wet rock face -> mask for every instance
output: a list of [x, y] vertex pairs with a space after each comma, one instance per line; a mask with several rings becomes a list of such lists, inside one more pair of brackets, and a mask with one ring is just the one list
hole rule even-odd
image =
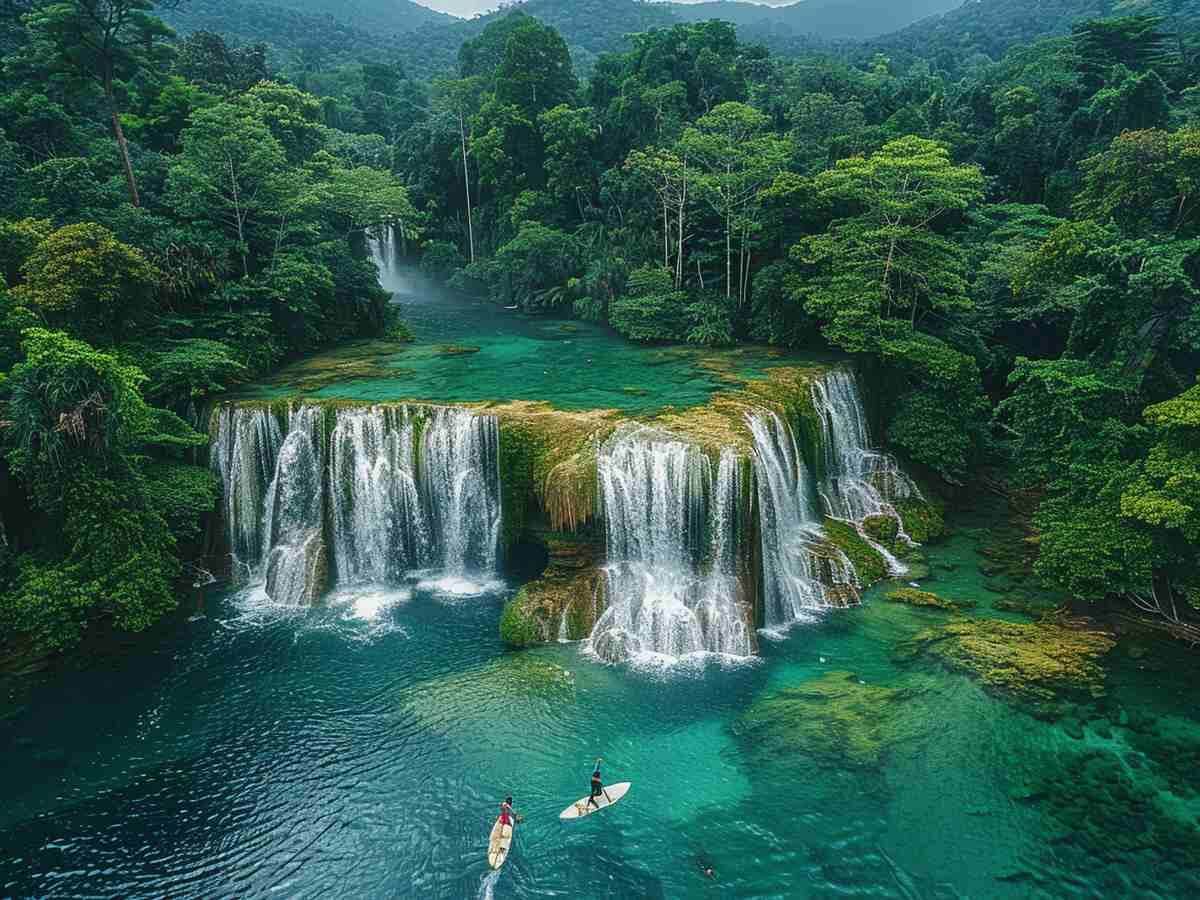
[[919, 720], [906, 715], [916, 690], [908, 688], [891, 688], [867, 684], [856, 674], [844, 671], [833, 671], [800, 686], [782, 691], [758, 701], [745, 711], [734, 726], [735, 733], [753, 765], [775, 765], [790, 760], [815, 759], [822, 763], [843, 768], [876, 767], [890, 748], [903, 741], [918, 737], [924, 729]]
[[940, 627], [923, 630], [901, 651], [901, 655], [910, 659], [925, 657], [976, 677], [990, 690], [1008, 698], [1033, 705], [1038, 710], [1051, 715], [1055, 702], [1065, 696], [1081, 694], [1096, 697], [1103, 696], [1105, 672], [1098, 662], [1116, 643], [1108, 633], [1046, 622], [1034, 624], [1014, 623], [991, 619], [954, 621]]
[[540, 578], [525, 585], [506, 606], [502, 614], [500, 626], [501, 637], [509, 645], [517, 648], [559, 640], [580, 640], [588, 636], [605, 605], [602, 574], [597, 565], [598, 548], [586, 539], [575, 540], [560, 537], [544, 539], [549, 560], [546, 569]]

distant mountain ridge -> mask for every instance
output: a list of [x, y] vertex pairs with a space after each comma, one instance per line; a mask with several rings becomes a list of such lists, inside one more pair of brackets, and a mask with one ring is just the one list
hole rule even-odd
[[793, 38], [843, 39], [875, 36], [948, 8], [963, 0], [916, 0], [900, 5], [894, 0], [807, 0], [780, 7], [727, 0], [696, 4], [626, 0], [526, 0], [470, 20], [458, 19], [407, 0], [191, 0], [175, 8], [160, 11], [173, 26], [185, 33], [201, 29], [219, 32], [242, 42], [265, 41], [281, 53], [319, 46], [338, 54], [399, 58], [416, 73], [429, 74], [453, 66], [460, 43], [482, 31], [491, 21], [518, 10], [556, 28], [572, 50], [577, 65], [586, 69], [598, 54], [627, 48], [626, 36], [654, 28], [718, 18], [740, 25], [746, 40], [761, 42], [780, 51], [795, 44]]
[[944, 13], [963, 4], [964, 0], [910, 0], [906, 3], [895, 0], [805, 0], [782, 6], [769, 6], [736, 0], [714, 0], [695, 4], [668, 3], [677, 18], [686, 21], [721, 19], [742, 26], [787, 28], [795, 35], [811, 35], [826, 39], [861, 39], [879, 36], [904, 27], [929, 16]]
[[795, 55], [828, 42], [855, 43], [865, 52], [962, 61], [979, 52], [998, 59], [1011, 45], [1065, 32], [1082, 19], [1153, 11], [1174, 14], [1179, 20], [1200, 21], [1200, 0], [875, 0], [807, 0], [782, 6], [769, 6], [734, 0], [717, 0], [695, 4], [630, 0], [527, 0], [470, 20], [458, 19], [407, 0], [190, 0], [174, 9], [161, 9], [163, 16], [180, 31], [209, 30], [224, 34], [241, 43], [263, 41], [272, 46], [276, 59], [298, 65], [298, 58], [346, 61], [369, 59], [401, 62], [413, 76], [429, 76], [454, 69], [460, 45], [498, 18], [520, 11], [552, 26], [562, 34], [577, 67], [586, 71], [601, 53], [628, 49], [627, 36], [653, 28], [717, 18], [736, 24], [742, 41], [765, 44], [776, 55]]
[[918, 57], [927, 57], [935, 53], [950, 53], [962, 58], [978, 52], [997, 59], [1012, 46], [1050, 36], [1069, 33], [1074, 24], [1083, 20], [1135, 14], [1157, 14], [1165, 17], [1164, 29], [1170, 30], [1179, 25], [1194, 27], [1200, 20], [1200, 0], [971, 0], [954, 9], [920, 21], [869, 42], [883, 52], [906, 52]]

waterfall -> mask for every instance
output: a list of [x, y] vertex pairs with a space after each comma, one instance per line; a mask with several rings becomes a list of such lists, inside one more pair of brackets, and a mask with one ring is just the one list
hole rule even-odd
[[213, 469], [223, 485], [223, 517], [226, 524], [235, 578], [245, 581], [258, 568], [266, 551], [265, 504], [269, 486], [274, 479], [277, 458], [283, 438], [279, 423], [268, 409], [243, 409], [226, 406], [217, 411], [210, 458]]
[[406, 571], [430, 564], [429, 533], [417, 485], [413, 415], [408, 409], [365, 408], [339, 411], [331, 439], [330, 475], [333, 541], [337, 580], [344, 584], [394, 584]]
[[754, 459], [760, 514], [762, 553], [764, 622], [767, 627], [780, 627], [810, 615], [815, 610], [846, 605], [854, 594], [855, 571], [845, 554], [826, 540], [812, 502], [808, 471], [796, 444], [794, 432], [776, 413], [763, 411], [749, 414], [747, 420], [754, 442]]
[[491, 574], [497, 566], [501, 519], [498, 424], [495, 418], [464, 409], [398, 406], [333, 409], [303, 403], [288, 410], [286, 434], [269, 409], [228, 405], [215, 413], [212, 464], [224, 487], [224, 517], [238, 582], [262, 585], [270, 600], [287, 606], [313, 603], [328, 585], [394, 585], [430, 567], [454, 575]]
[[266, 595], [280, 605], [295, 606], [311, 603], [323, 591], [324, 571], [327, 567], [327, 550], [324, 537], [324, 505], [322, 447], [323, 410], [318, 407], [302, 406], [290, 411], [287, 435], [279, 451], [273, 479], [267, 493], [264, 520], [271, 541], [264, 574]]
[[821, 497], [828, 515], [854, 524], [861, 536], [885, 557], [892, 574], [902, 574], [907, 569], [894, 555], [867, 534], [863, 526], [864, 519], [875, 516], [885, 516], [895, 521], [900, 539], [910, 542], [893, 502], [922, 495], [891, 455], [871, 449], [867, 419], [854, 374], [850, 370], [834, 369], [813, 383], [811, 389], [813, 403], [821, 422], [824, 469], [820, 487]]
[[392, 226], [382, 226], [373, 232], [368, 232], [367, 241], [369, 253], [377, 271], [381, 287], [392, 294], [409, 292], [412, 287], [404, 272], [403, 261], [396, 240], [396, 229]]
[[[598, 656], [611, 661], [651, 654], [658, 658], [674, 659], [706, 651], [742, 656], [752, 653], [751, 639], [737, 602], [735, 530], [730, 527], [737, 501], [736, 459], [723, 456], [714, 490], [709, 460], [701, 450], [668, 434], [638, 425], [621, 428], [598, 451], [598, 482], [604, 508], [607, 537], [606, 593], [610, 603], [595, 625], [588, 645]], [[705, 542], [711, 534], [718, 544], [709, 549]], [[710, 514], [723, 519], [710, 524]]]
[[448, 407], [435, 409], [424, 430], [422, 449], [423, 485], [427, 508], [431, 515], [431, 532], [439, 537], [435, 546], [441, 552], [440, 567], [451, 572], [492, 572], [496, 568], [501, 525], [499, 470], [499, 427], [495, 417], [481, 416], [468, 409]]

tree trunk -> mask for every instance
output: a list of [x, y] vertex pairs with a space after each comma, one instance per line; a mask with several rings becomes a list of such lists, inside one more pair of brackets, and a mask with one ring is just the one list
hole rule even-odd
[[677, 291], [682, 289], [684, 245], [685, 214], [687, 195], [687, 175], [686, 158], [683, 163], [678, 220], [678, 250], [676, 262], [675, 287]]
[[471, 263], [475, 263], [475, 247], [473, 231], [473, 221], [470, 189], [469, 168], [465, 131], [465, 125], [461, 109], [459, 115], [460, 133], [464, 173], [464, 187], [465, 191], [469, 242], [469, 258]]
[[726, 299], [729, 300], [732, 296], [732, 268], [731, 264], [732, 244], [731, 229], [732, 225], [731, 221], [731, 217], [727, 209], [725, 234], [726, 240]]
[[131, 162], [127, 143], [120, 120], [120, 116], [112, 86], [111, 77], [106, 77], [104, 81], [104, 90], [109, 107], [114, 134], [119, 148], [132, 206], [140, 207], [140, 200], [135, 177]]
[[669, 233], [670, 227], [670, 217], [666, 191], [664, 190], [662, 197], [663, 201], [664, 217], [664, 268], [670, 268], [669, 250], [670, 244], [670, 237]]

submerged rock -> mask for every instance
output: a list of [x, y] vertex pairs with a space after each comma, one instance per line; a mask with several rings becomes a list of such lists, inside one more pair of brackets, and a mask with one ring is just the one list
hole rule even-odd
[[1108, 633], [1046, 622], [1034, 624], [1014, 623], [991, 619], [956, 621], [919, 632], [901, 652], [910, 658], [923, 656], [935, 659], [949, 667], [976, 676], [989, 690], [1039, 705], [1058, 700], [1063, 694], [1084, 693], [1096, 697], [1103, 696], [1105, 672], [1098, 662], [1116, 643]]
[[741, 715], [734, 725], [734, 732], [754, 765], [777, 765], [809, 757], [826, 764], [842, 767], [875, 767], [889, 748], [900, 742], [919, 736], [925, 729], [906, 713], [906, 704], [917, 694], [912, 688], [892, 688], [866, 684], [855, 674], [847, 671], [832, 671], [816, 679], [758, 700]]
[[893, 589], [885, 594], [885, 599], [890, 602], [903, 604], [916, 607], [937, 609], [951, 612], [955, 612], [976, 606], [973, 601], [956, 601], [943, 598], [934, 593], [910, 587]]

